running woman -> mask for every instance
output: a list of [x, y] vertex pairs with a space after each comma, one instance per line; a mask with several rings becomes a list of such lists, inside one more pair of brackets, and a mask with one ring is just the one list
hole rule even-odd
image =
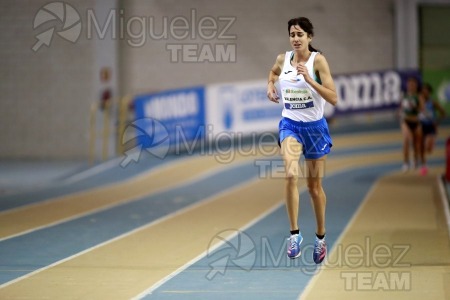
[[[422, 129], [421, 150], [422, 161], [426, 162], [426, 155], [432, 153], [434, 146], [436, 138], [437, 132], [437, 128], [440, 121], [442, 119], [446, 116], [446, 112], [440, 104], [431, 97], [432, 92], [432, 88], [430, 84], [424, 82], [420, 93], [419, 98], [422, 103], [422, 110], [419, 114], [419, 117], [421, 124]], [[423, 164], [420, 170], [421, 175], [426, 175], [428, 170], [425, 164]], [[438, 118], [437, 113], [440, 113]]]
[[269, 74], [268, 82], [267, 95], [270, 101], [279, 103], [279, 96], [274, 85], [277, 80], [279, 80], [283, 105], [282, 118], [279, 124], [279, 141], [285, 168], [286, 188], [286, 205], [290, 226], [290, 235], [287, 252], [289, 258], [298, 258], [301, 254], [300, 245], [303, 239], [298, 224], [299, 200], [298, 183], [300, 154], [304, 154], [307, 171], [307, 185], [316, 217], [316, 235], [313, 259], [318, 264], [322, 262], [326, 255], [327, 247], [325, 240], [325, 218], [326, 196], [322, 186], [322, 175], [316, 170], [323, 170], [326, 158], [332, 146], [332, 142], [324, 115], [324, 106], [326, 101], [335, 106], [337, 102], [337, 96], [334, 84], [327, 61], [323, 55], [310, 44], [314, 35], [313, 26], [308, 18], [300, 17], [288, 21], [289, 40], [293, 50], [279, 55]]
[[403, 139], [403, 159], [404, 161], [402, 169], [405, 172], [410, 169], [409, 152], [411, 141], [413, 146], [414, 162], [414, 168], [418, 168], [418, 163], [420, 152], [421, 137], [422, 133], [419, 118], [419, 114], [422, 106], [418, 96], [419, 87], [418, 80], [412, 76], [407, 79], [406, 93], [400, 103], [401, 128]]

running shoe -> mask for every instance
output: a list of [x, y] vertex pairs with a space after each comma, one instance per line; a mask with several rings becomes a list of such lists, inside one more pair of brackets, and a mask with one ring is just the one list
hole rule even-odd
[[404, 163], [402, 167], [402, 172], [405, 173], [409, 171], [409, 164], [405, 163]]
[[293, 234], [287, 239], [288, 243], [287, 248], [287, 256], [292, 259], [298, 258], [301, 254], [300, 244], [302, 243], [303, 239], [302, 235], [300, 234]]
[[326, 255], [327, 251], [327, 246], [325, 240], [326, 239], [320, 239], [316, 237], [315, 242], [313, 255], [313, 259], [316, 264], [320, 264], [324, 259]]
[[420, 168], [420, 175], [425, 176], [426, 176], [428, 172], [428, 168], [424, 165]]

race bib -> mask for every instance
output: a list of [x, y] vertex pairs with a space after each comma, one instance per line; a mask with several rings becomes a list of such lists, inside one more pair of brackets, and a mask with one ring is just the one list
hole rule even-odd
[[306, 88], [286, 88], [288, 89], [283, 89], [282, 93], [285, 106], [286, 109], [304, 109], [314, 107], [314, 103], [312, 94], [310, 89]]

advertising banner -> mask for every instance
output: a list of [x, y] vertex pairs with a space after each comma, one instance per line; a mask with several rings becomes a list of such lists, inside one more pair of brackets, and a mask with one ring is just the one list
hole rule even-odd
[[206, 122], [211, 125], [213, 137], [223, 132], [233, 132], [246, 133], [270, 131], [276, 131], [278, 122], [280, 118], [282, 109], [282, 103], [277, 104], [269, 101], [266, 95], [267, 88], [265, 80], [252, 81], [227, 84], [222, 84], [208, 85], [206, 91]]
[[[205, 87], [197, 87], [166, 91], [152, 94], [140, 95], [135, 97], [135, 112], [136, 120], [132, 125], [146, 134], [137, 135], [138, 141], [145, 147], [154, 146], [156, 142], [169, 141], [171, 146], [204, 140], [214, 140], [222, 134], [238, 134], [245, 135], [258, 134], [266, 132], [276, 132], [283, 108], [282, 100], [277, 104], [268, 100], [266, 95], [267, 89], [267, 80], [256, 80], [243, 82], [220, 84], [212, 84]], [[408, 77], [415, 77], [421, 80], [419, 72], [415, 70], [389, 70], [377, 72], [370, 72], [335, 76], [334, 80], [339, 99], [336, 106], [325, 104], [325, 117], [329, 118], [376, 111], [397, 109]]]
[[395, 109], [398, 107], [402, 94], [405, 90], [408, 77], [416, 77], [420, 82], [420, 73], [416, 70], [386, 70], [388, 71], [361, 73], [346, 75], [341, 75], [334, 77], [334, 80], [339, 101], [335, 107], [327, 103], [325, 115], [327, 117], [366, 112], [370, 112], [389, 109]]
[[[282, 100], [277, 104], [269, 101], [266, 95], [267, 89], [267, 80], [262, 80], [225, 84], [207, 85], [206, 90], [206, 123], [212, 125], [214, 137], [222, 132], [259, 133], [269, 131], [276, 132], [283, 107]], [[337, 105], [333, 106], [327, 103], [325, 107], [325, 118], [336, 117], [351, 114], [358, 114], [368, 112], [397, 109], [402, 93], [405, 89], [407, 78], [412, 76], [420, 80], [420, 73], [416, 70], [389, 70], [385, 71], [361, 73], [335, 76], [334, 80], [339, 99]], [[278, 94], [281, 95], [278, 87]]]
[[135, 104], [136, 130], [146, 134], [137, 134], [138, 143], [146, 147], [155, 146], [155, 143], [162, 140], [169, 141], [171, 147], [175, 146], [179, 143], [188, 142], [194, 140], [203, 139], [205, 134], [204, 126], [205, 122], [205, 91], [204, 87], [184, 88], [186, 89], [171, 90], [152, 94], [140, 95], [135, 97], [134, 106]]

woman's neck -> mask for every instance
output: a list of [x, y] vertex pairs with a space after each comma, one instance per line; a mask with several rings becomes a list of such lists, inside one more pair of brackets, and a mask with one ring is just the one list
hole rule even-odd
[[297, 64], [301, 62], [307, 62], [311, 54], [311, 50], [310, 52], [308, 48], [307, 50], [301, 51], [294, 51], [294, 55], [292, 61], [293, 63]]

